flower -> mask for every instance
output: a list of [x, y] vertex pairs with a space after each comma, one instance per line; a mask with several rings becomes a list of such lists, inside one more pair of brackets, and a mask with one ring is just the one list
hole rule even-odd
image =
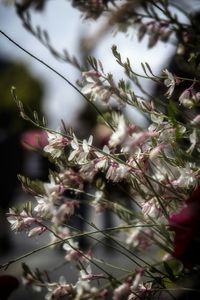
[[79, 206], [79, 201], [77, 200], [67, 200], [61, 205], [60, 205], [58, 209], [54, 208], [52, 213], [53, 215], [52, 221], [54, 224], [59, 225], [66, 221], [68, 219], [74, 214], [75, 210], [75, 208]]
[[45, 297], [46, 300], [59, 299], [64, 296], [66, 295], [70, 295], [73, 291], [73, 288], [71, 284], [67, 284], [64, 277], [62, 275], [59, 280], [59, 283], [54, 283], [48, 284], [48, 292]]
[[80, 274], [79, 279], [83, 281], [90, 281], [102, 278], [105, 278], [105, 275], [103, 274], [94, 274], [92, 273], [92, 269], [90, 264], [88, 264], [88, 265], [85, 269], [81, 269], [80, 272]]
[[83, 72], [83, 74], [82, 75], [85, 81], [85, 84], [81, 91], [84, 95], [89, 95], [90, 93], [91, 99], [92, 101], [96, 101], [99, 100], [105, 103], [107, 103], [112, 95], [112, 93], [109, 87], [110, 86], [105, 86], [101, 80], [100, 81], [101, 73], [91, 70], [87, 72]]
[[116, 300], [121, 300], [125, 298], [123, 297], [126, 297], [129, 291], [131, 283], [127, 281], [127, 282], [122, 283], [122, 284], [115, 289], [113, 293], [113, 298], [111, 299]]
[[110, 153], [110, 151], [107, 145], [105, 145], [102, 150], [102, 152], [96, 151], [95, 152], [95, 153], [97, 157], [95, 160], [95, 168], [97, 171], [100, 170], [106, 170], [108, 166], [108, 156]]
[[140, 282], [142, 277], [144, 273], [144, 268], [137, 268], [136, 271], [135, 277], [130, 288], [132, 290], [134, 290], [138, 287], [139, 283]]
[[27, 228], [34, 223], [35, 223], [36, 219], [28, 215], [26, 211], [24, 210], [20, 213], [17, 214], [13, 209], [9, 209], [8, 217], [7, 219], [10, 224], [11, 224], [11, 228], [14, 232], [14, 230], [19, 231], [23, 230]]
[[178, 167], [177, 170], [179, 172], [179, 176], [176, 180], [172, 181], [173, 185], [176, 186], [186, 188], [195, 187], [197, 183], [197, 179], [195, 175], [195, 173], [193, 169], [195, 168], [195, 164], [187, 163], [186, 163], [185, 167]]
[[114, 182], [118, 182], [124, 179], [129, 175], [130, 167], [125, 165], [126, 164], [119, 164], [111, 160], [109, 163], [109, 167], [106, 174], [106, 179], [112, 180]]
[[176, 84], [176, 80], [172, 73], [170, 72], [166, 69], [164, 69], [163, 72], [167, 77], [164, 81], [164, 84], [167, 88], [168, 86], [168, 89], [166, 93], [167, 98], [170, 98], [172, 95]]
[[200, 114], [198, 114], [198, 116], [197, 114], [191, 122], [192, 125], [198, 125], [200, 122]]
[[129, 229], [127, 240], [126, 238], [126, 243], [131, 246], [131, 247], [141, 249], [139, 250], [144, 250], [149, 247], [152, 243], [152, 238], [151, 240], [152, 234], [152, 232], [150, 228], [143, 228], [139, 225], [141, 224], [135, 224], [138, 226], [134, 228], [133, 227], [130, 231]]
[[60, 239], [65, 239], [69, 237], [70, 236], [70, 232], [69, 228], [68, 228], [64, 226], [56, 226], [54, 229], [54, 233], [50, 233], [50, 239], [51, 247], [55, 246], [56, 245], [52, 245], [58, 241], [62, 240]]
[[84, 94], [89, 94], [93, 92], [95, 87], [97, 88], [100, 84], [101, 83], [99, 79], [101, 76], [101, 74], [100, 73], [93, 70], [90, 70], [90, 71], [82, 73], [83, 79], [84, 79], [86, 84], [84, 86], [81, 91]]
[[190, 196], [185, 202], [183, 208], [177, 213], [171, 214], [169, 220], [170, 229], [175, 233], [174, 241], [174, 245], [173, 256], [180, 260], [184, 266], [190, 268], [196, 264], [200, 264], [200, 258], [199, 254], [200, 248], [200, 185], [198, 188], [194, 190]]
[[156, 198], [155, 197], [143, 203], [142, 207], [142, 211], [145, 219], [151, 218], [153, 219], [157, 219], [162, 216], [162, 211]]
[[70, 143], [68, 139], [59, 133], [52, 133], [48, 132], [48, 145], [45, 146], [43, 150], [48, 153], [53, 157], [51, 158], [59, 158], [62, 154], [65, 147]]
[[45, 218], [47, 219], [51, 217], [52, 215], [52, 210], [53, 204], [51, 200], [50, 202], [50, 198], [53, 198], [51, 197], [43, 197], [43, 198], [36, 196], [35, 198], [37, 202], [37, 204], [34, 208], [34, 212], [36, 212], [39, 217]]
[[76, 160], [81, 166], [81, 164], [85, 164], [87, 161], [87, 157], [90, 152], [91, 146], [93, 141], [93, 137], [91, 134], [90, 136], [88, 140], [88, 141], [84, 139], [82, 145], [79, 145], [79, 143], [74, 133], [73, 135], [73, 140], [71, 141], [71, 145], [72, 149], [73, 149], [68, 158], [68, 161], [71, 161], [76, 158]]
[[46, 132], [39, 129], [34, 129], [36, 130], [29, 130], [24, 132], [21, 137], [21, 142], [25, 149], [39, 150], [40, 149], [45, 147], [48, 143], [47, 139], [47, 135]]
[[145, 282], [147, 283], [142, 283], [138, 285], [137, 292], [135, 291], [129, 295], [128, 299], [126, 300], [132, 300], [145, 299], [149, 299], [149, 297], [153, 290], [152, 289], [152, 283], [150, 282]]
[[115, 130], [111, 136], [109, 141], [109, 145], [110, 147], [114, 147], [124, 142], [124, 141], [127, 136], [128, 132], [127, 127], [125, 121], [125, 119], [123, 115], [119, 115], [121, 116], [116, 116], [117, 126], [116, 130]]
[[[98, 292], [98, 289], [95, 287], [91, 287], [88, 280], [85, 281], [80, 278], [79, 279], [76, 284], [76, 295], [74, 299], [74, 300], [91, 299], [97, 299], [96, 296]], [[105, 293], [104, 291], [104, 294], [102, 294], [101, 298], [104, 297]]]
[[34, 237], [34, 236], [42, 234], [46, 229], [46, 228], [42, 226], [38, 226], [33, 228], [29, 231], [28, 236], [29, 237]]
[[197, 130], [195, 129], [194, 128], [192, 132], [189, 136], [190, 144], [191, 144], [189, 148], [187, 149], [187, 153], [190, 153], [191, 154], [195, 148], [199, 150], [199, 146], [198, 148], [197, 145], [199, 142], [198, 133], [197, 135]]
[[63, 249], [67, 251], [67, 255], [66, 253], [65, 258], [67, 261], [74, 261], [79, 260], [79, 259], [81, 256], [81, 254], [78, 247], [78, 242], [74, 242], [73, 240], [70, 240], [70, 242], [66, 243], [63, 244]]
[[194, 102], [192, 98], [193, 98], [193, 89], [189, 88], [185, 90], [184, 90], [180, 96], [179, 99], [180, 104], [187, 108], [191, 109], [192, 107], [193, 109], [194, 103]]

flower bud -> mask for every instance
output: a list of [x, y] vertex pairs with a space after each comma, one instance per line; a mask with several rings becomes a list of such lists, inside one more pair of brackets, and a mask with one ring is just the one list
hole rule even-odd
[[45, 228], [41, 226], [37, 226], [39, 227], [36, 227], [30, 230], [28, 234], [28, 237], [33, 237], [37, 235], [39, 235], [45, 231]]

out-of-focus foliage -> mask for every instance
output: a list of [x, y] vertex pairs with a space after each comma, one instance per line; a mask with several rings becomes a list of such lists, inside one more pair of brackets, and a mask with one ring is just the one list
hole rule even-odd
[[36, 109], [38, 112], [41, 111], [41, 103], [43, 95], [43, 89], [40, 81], [32, 76], [25, 66], [21, 63], [14, 62], [1, 60], [0, 63], [0, 112], [3, 119], [3, 115], [11, 121], [5, 120], [11, 130], [19, 130], [24, 129], [31, 126], [29, 123], [23, 122], [19, 116], [16, 104], [13, 99], [10, 91], [12, 86], [15, 86], [17, 88], [19, 97], [23, 99], [24, 103], [28, 110], [32, 111]]

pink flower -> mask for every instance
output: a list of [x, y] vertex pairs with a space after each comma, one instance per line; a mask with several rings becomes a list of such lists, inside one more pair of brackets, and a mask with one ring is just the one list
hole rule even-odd
[[47, 133], [44, 131], [36, 129], [37, 130], [29, 130], [24, 132], [21, 137], [21, 142], [24, 147], [25, 148], [29, 150], [40, 149], [42, 149], [48, 144]]
[[200, 258], [199, 254], [200, 248], [200, 185], [197, 189], [192, 192], [191, 196], [187, 199], [183, 208], [177, 213], [171, 215], [169, 219], [169, 223], [171, 230], [175, 232], [174, 243], [174, 247], [173, 256], [180, 260], [184, 266], [190, 268], [195, 265], [200, 263]]

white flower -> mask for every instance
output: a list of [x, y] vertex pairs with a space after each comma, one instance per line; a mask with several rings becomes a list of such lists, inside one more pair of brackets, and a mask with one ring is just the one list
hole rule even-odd
[[134, 279], [130, 288], [132, 291], [136, 291], [134, 290], [138, 287], [140, 280], [141, 282], [142, 275], [144, 274], [144, 270], [143, 268], [139, 268], [136, 270], [136, 274], [134, 278]]
[[[83, 297], [85, 293], [85, 292], [89, 292], [90, 291], [91, 293], [91, 287], [88, 281], [86, 281], [79, 279], [76, 284], [76, 294], [77, 292], [75, 299], [73, 300], [79, 300], [83, 299]], [[90, 297], [89, 299], [91, 299]]]
[[131, 293], [128, 297], [127, 300], [138, 300], [138, 298], [136, 294]]
[[67, 261], [75, 261], [79, 259], [81, 255], [81, 254], [79, 250], [78, 242], [74, 242], [71, 238], [70, 241], [68, 243], [64, 243], [63, 245], [63, 249], [67, 251], [67, 255], [66, 253], [65, 258]]
[[106, 175], [106, 179], [113, 180], [111, 181], [117, 182], [123, 179], [127, 174], [127, 172], [129, 168], [128, 168], [124, 165], [120, 165], [114, 161], [110, 160], [112, 161], [109, 161], [109, 165]]
[[97, 295], [98, 289], [95, 287], [91, 287], [89, 280], [86, 280], [81, 277], [79, 277], [79, 279], [76, 284], [76, 297], [73, 299], [76, 300], [88, 299], [92, 300], [96, 298], [96, 293]]
[[106, 178], [111, 180], [115, 182], [116, 182], [120, 181], [124, 179], [129, 175], [130, 167], [125, 165], [126, 164], [121, 164], [111, 163], [111, 164], [107, 172], [106, 177]]
[[150, 292], [152, 289], [152, 283], [150, 282], [145, 283], [143, 284], [144, 283], [139, 284], [138, 288], [140, 292], [144, 294]]
[[48, 153], [50, 153], [50, 154], [53, 158], [57, 158], [61, 156], [65, 147], [69, 144], [69, 140], [65, 137], [62, 135], [58, 133], [52, 133], [48, 132], [48, 140], [49, 144], [45, 146], [43, 150]]
[[191, 145], [187, 150], [187, 153], [192, 153], [195, 147], [198, 142], [197, 132], [196, 127], [191, 134], [190, 133], [189, 138]]
[[91, 182], [96, 174], [97, 172], [97, 170], [95, 168], [95, 160], [93, 160], [83, 165], [82, 166], [80, 170], [80, 173], [83, 179], [87, 179], [86, 180]]
[[114, 289], [113, 296], [113, 298], [111, 299], [116, 300], [120, 300], [125, 299], [124, 297], [126, 296], [129, 291], [130, 285], [130, 283], [126, 282], [124, 283], [121, 284], [121, 285]]
[[58, 207], [58, 210], [55, 206], [52, 212], [53, 217], [52, 218], [52, 222], [57, 225], [58, 225], [62, 224], [65, 220], [70, 218], [74, 213], [75, 211], [75, 207], [78, 207], [79, 205], [79, 201], [75, 200], [68, 200], [70, 201], [65, 201], [65, 203], [64, 203]]
[[95, 208], [95, 212], [98, 213], [99, 213], [105, 210], [105, 208], [109, 207], [108, 206], [108, 204], [103, 198], [104, 194], [103, 191], [96, 191], [94, 197], [94, 201], [93, 199], [92, 204]]
[[140, 228], [138, 227], [133, 229], [132, 229], [128, 235], [128, 239], [127, 237], [126, 242], [128, 245], [132, 245], [133, 247], [137, 247], [139, 243], [138, 242], [137, 238], [140, 233]]
[[82, 281], [88, 281], [88, 282], [92, 280], [103, 278], [105, 278], [105, 275], [103, 274], [94, 274], [92, 273], [92, 269], [90, 264], [89, 263], [85, 269], [81, 269], [79, 275], [80, 273], [79, 278], [79, 280]]
[[111, 160], [110, 162], [109, 160], [109, 165], [106, 175], [106, 179], [114, 180], [116, 176], [116, 170], [118, 166], [118, 162], [117, 164], [116, 162]]
[[193, 95], [192, 89], [189, 88], [189, 89], [184, 90], [180, 96], [179, 99], [180, 104], [187, 108], [191, 109], [194, 105], [194, 102], [192, 98], [192, 93]]
[[78, 141], [74, 133], [73, 134], [73, 140], [71, 142], [71, 146], [73, 150], [70, 154], [68, 158], [68, 162], [69, 161], [73, 160], [78, 153], [79, 153], [79, 149], [80, 149]]
[[82, 74], [85, 81], [85, 85], [82, 89], [81, 92], [86, 95], [89, 95], [90, 93], [91, 99], [91, 100], [96, 101], [100, 100], [101, 101], [104, 103], [107, 103], [112, 95], [112, 93], [109, 86], [105, 86], [103, 82], [100, 80], [101, 74], [98, 72], [91, 70], [92, 71], [85, 72]]
[[90, 151], [92, 144], [93, 140], [93, 136], [91, 134], [88, 140], [88, 141], [84, 139], [82, 145], [82, 152], [81, 152], [79, 157], [78, 158], [79, 163], [81, 164], [85, 164], [87, 161], [87, 157], [90, 152]]
[[198, 125], [200, 122], [200, 114], [199, 114], [195, 117], [194, 118], [191, 122], [192, 125]]
[[28, 215], [26, 211], [24, 209], [21, 213], [17, 214], [13, 209], [9, 209], [9, 211], [8, 215], [9, 215], [7, 219], [8, 221], [11, 225], [11, 229], [14, 231], [19, 231], [25, 229], [29, 226], [33, 224], [35, 222], [35, 218], [32, 217]]
[[185, 167], [183, 168], [178, 168], [179, 175], [178, 179], [175, 180], [171, 183], [176, 186], [188, 189], [188, 188], [195, 187], [197, 184], [197, 178], [194, 173], [193, 169], [193, 165], [191, 163], [187, 163]]
[[64, 296], [66, 295], [70, 295], [72, 293], [73, 289], [72, 285], [67, 283], [66, 282], [64, 277], [62, 276], [61, 276], [58, 283], [49, 283], [48, 286], [48, 291], [50, 291], [46, 294], [45, 299], [48, 300], [59, 299]]
[[52, 193], [60, 191], [59, 190], [59, 184], [56, 183], [53, 177], [54, 176], [50, 176], [50, 182], [48, 183], [44, 183], [43, 186], [47, 195], [51, 195]]
[[110, 151], [107, 145], [105, 145], [102, 150], [102, 152], [95, 151], [95, 153], [97, 157], [97, 159], [95, 161], [95, 169], [98, 170], [103, 170], [107, 169], [108, 165], [108, 155], [106, 154], [110, 154]]
[[123, 143], [127, 135], [127, 128], [124, 117], [125, 116], [121, 115], [119, 116], [118, 117], [117, 123], [117, 127], [116, 129], [111, 136], [109, 141], [109, 145], [110, 147], [114, 147]]
[[175, 76], [174, 78], [173, 74], [166, 69], [164, 69], [163, 72], [167, 77], [164, 81], [164, 85], [168, 87], [168, 89], [166, 93], [168, 99], [169, 98], [172, 96], [176, 83]]
[[158, 145], [150, 151], [149, 155], [149, 159], [152, 160], [156, 158], [161, 151], [162, 150], [168, 146], [162, 143]]
[[95, 192], [95, 196], [93, 202], [93, 203], [95, 206], [101, 202], [102, 198], [104, 195], [103, 191], [98, 190], [98, 191]]
[[133, 228], [129, 231], [128, 236], [127, 240], [126, 238], [126, 243], [131, 246], [135, 248], [138, 247], [143, 250], [144, 250], [151, 245], [152, 239], [151, 241], [152, 232], [150, 228], [149, 227], [147, 228], [140, 227], [139, 224], [136, 224], [138, 227]]
[[161, 215], [162, 217], [162, 211], [156, 198], [153, 198], [145, 202], [142, 206], [142, 210], [144, 217], [148, 219], [149, 217], [153, 219], [158, 219]]
[[[163, 123], [164, 117], [164, 115], [160, 113], [161, 114], [156, 113], [158, 114], [152, 113], [150, 115], [152, 122], [159, 125]], [[151, 124], [149, 128], [150, 131], [150, 128], [154, 126], [154, 124]], [[156, 130], [155, 129], [154, 127], [152, 131]]]
[[86, 94], [95, 93], [93, 92], [98, 91], [99, 87], [101, 87], [101, 80], [100, 82], [99, 78], [101, 75], [101, 74], [95, 71], [91, 70], [87, 72], [83, 72], [82, 75], [84, 79], [86, 84], [85, 85], [82, 89], [81, 91], [82, 93], [88, 95]]
[[[50, 240], [51, 238], [50, 243], [52, 244], [60, 240], [61, 239], [65, 239], [70, 236], [70, 232], [69, 228], [61, 226], [56, 226], [54, 230], [54, 233], [56, 233], [56, 237], [55, 234], [51, 233], [50, 234]], [[54, 246], [53, 244], [52, 247]]]
[[53, 203], [51, 202], [49, 197], [42, 197], [44, 198], [38, 197], [36, 196], [35, 198], [37, 202], [37, 204], [34, 208], [34, 210], [37, 214], [39, 216], [43, 218], [50, 218], [52, 215], [52, 211]]
[[87, 157], [90, 151], [93, 140], [93, 136], [91, 135], [88, 140], [83, 140], [83, 141], [82, 145], [79, 145], [79, 143], [74, 133], [73, 136], [73, 140], [71, 141], [71, 145], [72, 149], [73, 149], [68, 158], [68, 161], [71, 161], [76, 158], [76, 161], [80, 164], [85, 164], [87, 161]]
[[129, 153], [129, 155], [136, 151], [137, 147], [144, 145], [147, 140], [151, 138], [156, 137], [158, 136], [158, 132], [154, 131], [143, 131], [141, 132], [137, 132], [132, 134], [125, 142], [122, 149], [123, 153]]
[[92, 274], [92, 269], [90, 264], [88, 264], [86, 268], [87, 269], [81, 269], [79, 273], [79, 279], [82, 280], [88, 280], [88, 275]]

